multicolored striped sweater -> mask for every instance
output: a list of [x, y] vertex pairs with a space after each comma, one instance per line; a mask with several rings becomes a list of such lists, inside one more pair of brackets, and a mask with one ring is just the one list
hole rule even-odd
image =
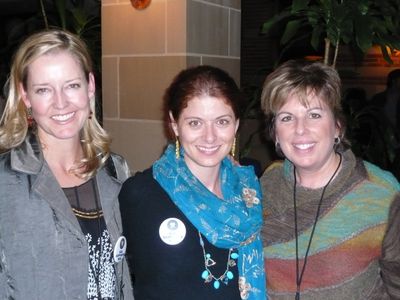
[[[301, 299], [341, 299], [390, 299], [380, 276], [379, 260], [382, 253], [382, 243], [386, 231], [389, 208], [394, 199], [399, 197], [400, 185], [393, 175], [367, 162], [355, 158], [351, 150], [342, 153], [343, 161], [339, 173], [326, 189], [310, 250], [301, 286]], [[265, 223], [263, 229], [264, 253], [269, 299], [294, 299], [296, 288], [296, 255], [293, 198], [293, 166], [288, 160], [283, 162], [276, 162], [267, 169], [261, 178], [261, 182], [263, 190]], [[298, 237], [300, 270], [304, 262], [304, 258], [321, 194], [323, 189], [311, 189], [297, 186], [296, 191], [298, 223]]]

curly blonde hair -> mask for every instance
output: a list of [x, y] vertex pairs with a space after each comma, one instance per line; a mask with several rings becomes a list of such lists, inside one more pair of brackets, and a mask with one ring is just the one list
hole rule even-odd
[[[93, 64], [86, 44], [77, 36], [67, 31], [56, 29], [51, 29], [38, 32], [28, 37], [20, 46], [14, 55], [11, 67], [10, 75], [6, 84], [7, 100], [3, 114], [0, 120], [0, 152], [4, 152], [17, 147], [22, 144], [28, 132], [28, 110], [23, 101], [19, 86], [22, 84], [25, 90], [27, 88], [28, 70], [29, 65], [38, 58], [46, 54], [61, 51], [66, 51], [75, 57], [82, 68], [82, 69], [88, 81], [93, 69]], [[91, 117], [87, 119], [80, 133], [84, 158], [75, 165], [70, 171], [79, 177], [84, 178], [89, 178], [93, 176], [99, 168], [103, 165], [110, 155], [110, 137], [99, 123], [96, 117], [95, 101], [94, 98], [90, 100], [90, 106], [92, 113]]]

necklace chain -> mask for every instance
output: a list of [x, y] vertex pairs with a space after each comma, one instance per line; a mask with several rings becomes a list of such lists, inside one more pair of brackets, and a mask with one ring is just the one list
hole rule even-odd
[[220, 287], [220, 281], [227, 285], [229, 280], [232, 280], [234, 276], [232, 272], [230, 271], [230, 267], [237, 266], [235, 261], [238, 257], [238, 255], [235, 251], [234, 253], [232, 248], [229, 249], [228, 254], [227, 262], [226, 264], [226, 268], [224, 272], [221, 276], [217, 277], [212, 273], [209, 267], [216, 265], [216, 262], [212, 259], [210, 254], [206, 252], [204, 242], [202, 237], [200, 231], [198, 231], [199, 239], [203, 254], [205, 268], [201, 275], [201, 276], [205, 281], [206, 284], [214, 280], [214, 284], [213, 285], [216, 290]]
[[304, 262], [300, 272], [299, 254], [298, 239], [298, 227], [297, 214], [296, 191], [296, 186], [297, 184], [296, 175], [295, 171], [296, 171], [295, 165], [293, 168], [294, 184], [293, 194], [294, 210], [295, 235], [296, 257], [296, 293], [295, 300], [300, 300], [300, 288], [305, 270], [306, 268], [307, 260], [315, 230], [318, 220], [323, 199], [326, 189], [337, 173], [342, 161], [342, 157], [340, 153], [336, 153], [339, 155], [339, 162], [337, 167], [332, 175], [326, 184], [323, 188], [319, 201], [316, 214], [313, 225], [310, 235], [306, 251], [304, 258]]

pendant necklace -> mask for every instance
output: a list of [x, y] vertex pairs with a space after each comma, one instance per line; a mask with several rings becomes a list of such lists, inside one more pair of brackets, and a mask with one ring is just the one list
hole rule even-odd
[[294, 186], [293, 193], [294, 211], [295, 235], [296, 257], [296, 291], [295, 300], [300, 300], [300, 288], [305, 270], [308, 256], [317, 223], [319, 218], [320, 210], [325, 192], [328, 186], [333, 179], [337, 173], [341, 164], [342, 160], [342, 156], [340, 153], [336, 153], [339, 155], [339, 163], [336, 169], [326, 184], [323, 188], [319, 201], [316, 214], [313, 225], [310, 235], [306, 251], [304, 258], [304, 262], [300, 272], [298, 239], [298, 228], [297, 215], [296, 192], [296, 185], [297, 183], [295, 170], [297, 169], [293, 165]]
[[217, 290], [220, 286], [220, 281], [227, 285], [229, 280], [232, 280], [234, 276], [230, 268], [236, 266], [236, 262], [235, 260], [239, 257], [238, 253], [234, 252], [232, 248], [229, 248], [227, 261], [226, 268], [224, 272], [221, 276], [217, 277], [212, 273], [209, 267], [216, 265], [216, 262], [212, 259], [210, 254], [206, 252], [204, 242], [202, 238], [201, 233], [198, 231], [200, 243], [203, 252], [204, 262], [205, 268], [201, 275], [201, 276], [205, 281], [206, 284], [214, 280], [213, 287]]

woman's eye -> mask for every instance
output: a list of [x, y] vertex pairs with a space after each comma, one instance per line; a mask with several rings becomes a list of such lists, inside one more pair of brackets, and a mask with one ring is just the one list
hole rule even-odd
[[321, 118], [321, 115], [318, 113], [310, 113], [310, 118], [315, 119]]
[[200, 124], [201, 123], [197, 120], [192, 120], [189, 122], [189, 126], [194, 127], [198, 127]]
[[73, 89], [77, 89], [80, 88], [81, 85], [78, 83], [73, 83], [68, 86], [68, 87]]
[[39, 88], [35, 90], [36, 94], [43, 94], [49, 91], [47, 88]]
[[230, 121], [226, 119], [219, 119], [217, 122], [218, 125], [223, 125], [221, 126], [229, 125], [230, 123]]
[[280, 121], [283, 122], [287, 122], [293, 119], [292, 118], [291, 116], [284, 116], [280, 118]]

